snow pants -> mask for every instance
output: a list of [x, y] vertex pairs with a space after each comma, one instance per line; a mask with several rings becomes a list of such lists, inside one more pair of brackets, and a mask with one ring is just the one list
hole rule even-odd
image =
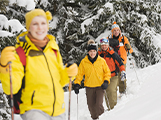
[[65, 120], [65, 113], [61, 114], [62, 115], [56, 116], [54, 117], [50, 116], [44, 112], [40, 110], [30, 110], [28, 111], [23, 114], [21, 114], [21, 118], [24, 120]]
[[117, 90], [118, 80], [118, 76], [115, 76], [110, 79], [110, 83], [107, 88], [106, 90], [105, 97], [106, 104], [108, 108], [108, 110], [110, 110], [114, 108], [114, 107], [117, 103]]
[[100, 116], [103, 112], [104, 114], [103, 100], [104, 92], [102, 88], [100, 87], [98, 88], [86, 88], [86, 92], [87, 102], [88, 108], [90, 112], [91, 116], [92, 119], [96, 119], [99, 118], [99, 114]]
[[[119, 72], [118, 77], [118, 81], [119, 91], [120, 93], [124, 93], [126, 89], [126, 80], [127, 82], [126, 78], [124, 81], [121, 81], [121, 76], [120, 78], [121, 72]], [[124, 65], [125, 67], [126, 70], [126, 64]]]

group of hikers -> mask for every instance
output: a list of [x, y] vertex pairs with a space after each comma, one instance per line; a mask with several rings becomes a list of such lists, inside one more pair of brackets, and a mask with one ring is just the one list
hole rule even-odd
[[[100, 41], [100, 50], [94, 40], [89, 40], [87, 47], [87, 55], [80, 61], [79, 67], [74, 63], [69, 63], [64, 67], [61, 55], [57, 44], [54, 36], [48, 34], [49, 28], [49, 21], [53, 18], [49, 11], [45, 12], [44, 10], [40, 9], [35, 9], [30, 11], [25, 15], [26, 25], [26, 32], [21, 33], [17, 38], [17, 42], [15, 46], [8, 46], [3, 49], [1, 53], [0, 64], [0, 78], [4, 92], [8, 95], [14, 95], [18, 94], [21, 89], [20, 104], [19, 102], [20, 115], [23, 120], [65, 120], [65, 111], [64, 94], [63, 87], [69, 83], [69, 78], [76, 76], [74, 83], [74, 90], [76, 94], [79, 94], [79, 90], [81, 86], [81, 82], [85, 75], [84, 81], [84, 85], [86, 93], [88, 109], [89, 109], [91, 116], [92, 120], [98, 120], [100, 115], [104, 113], [103, 100], [104, 96], [106, 96], [105, 98], [108, 110], [112, 110], [117, 103], [117, 86], [119, 86], [119, 93], [124, 94], [126, 90], [126, 64], [128, 51], [130, 53], [134, 52], [133, 51], [127, 38], [121, 34], [121, 31], [119, 26], [116, 22], [112, 25], [111, 34], [110, 36], [103, 37]], [[110, 40], [115, 39], [120, 42], [118, 46], [119, 53], [116, 52], [113, 47], [110, 46]], [[21, 57], [23, 53], [25, 57]], [[12, 84], [12, 92], [10, 87]], [[23, 63], [25, 60], [25, 66]]]

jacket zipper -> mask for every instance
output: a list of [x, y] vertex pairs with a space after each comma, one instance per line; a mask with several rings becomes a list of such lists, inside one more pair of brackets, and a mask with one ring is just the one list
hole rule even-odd
[[31, 99], [31, 105], [33, 105], [33, 100], [35, 92], [35, 91], [34, 89]]
[[55, 99], [54, 100], [53, 107], [53, 111], [51, 115], [52, 117], [54, 113], [54, 108], [56, 100], [55, 89], [55, 87], [52, 75], [50, 70], [49, 65], [47, 61], [47, 59], [44, 53], [42, 52], [45, 58], [49, 72], [52, 80], [53, 86], [54, 97]]

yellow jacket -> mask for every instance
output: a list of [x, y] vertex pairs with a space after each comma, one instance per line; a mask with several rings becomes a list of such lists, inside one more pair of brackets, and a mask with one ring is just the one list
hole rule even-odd
[[89, 60], [87, 55], [84, 59], [83, 58], [79, 66], [78, 71], [78, 75], [77, 73], [76, 80], [73, 82], [76, 84], [80, 84], [82, 80], [84, 75], [85, 75], [85, 79], [84, 84], [85, 87], [99, 87], [103, 84], [104, 80], [107, 80], [110, 84], [111, 73], [109, 67], [107, 65], [105, 60], [98, 55], [98, 56], [97, 60], [92, 64]]
[[[37, 48], [30, 40], [27, 36], [27, 32], [23, 33], [17, 37], [18, 45], [16, 45], [16, 48], [21, 45], [26, 53], [25, 82], [25, 87], [22, 91], [21, 101], [24, 103], [20, 104], [20, 114], [22, 114], [29, 110], [34, 109], [42, 110], [43, 111], [51, 116], [56, 116], [61, 114], [65, 112], [64, 93], [62, 87], [68, 83], [69, 79], [66, 70], [63, 65], [62, 58], [59, 51], [58, 45], [56, 44], [55, 37], [51, 35], [47, 35], [47, 36], [50, 40], [47, 45], [45, 49], [43, 51], [39, 51]], [[13, 94], [16, 94], [20, 88], [21, 87], [22, 79], [24, 76], [24, 68], [21, 62], [20, 61], [18, 54], [15, 54], [16, 60], [12, 61], [12, 74]], [[10, 81], [9, 74], [2, 74], [1, 72], [1, 80], [4, 92], [9, 95], [10, 93]], [[56, 50], [57, 52], [57, 57], [56, 55], [52, 49]], [[22, 37], [25, 36], [23, 40], [19, 39]]]

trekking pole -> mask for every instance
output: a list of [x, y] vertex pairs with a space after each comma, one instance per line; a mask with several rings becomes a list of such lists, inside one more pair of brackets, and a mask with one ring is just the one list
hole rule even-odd
[[77, 120], [78, 120], [78, 93], [77, 95]]
[[138, 80], [139, 86], [140, 84], [140, 82], [136, 71], [134, 65], [134, 63], [132, 62], [134, 69], [136, 76]]
[[[131, 60], [132, 58], [131, 57], [129, 59], [132, 63], [136, 76], [139, 84], [140, 86], [140, 82], [136, 71], [135, 68], [133, 61]], [[131, 56], [130, 51], [129, 53], [130, 55]]]
[[109, 109], [108, 110], [112, 109], [111, 108], [109, 102], [107, 95], [106, 89], [105, 91], [104, 89], [105, 93], [105, 98], [106, 98]]
[[14, 105], [13, 102], [14, 104], [13, 97], [13, 93], [12, 89], [13, 91], [12, 86], [12, 75], [11, 62], [9, 62], [9, 68], [10, 82], [10, 89], [11, 103], [11, 116], [12, 120], [14, 120]]
[[72, 82], [71, 77], [68, 78], [70, 78], [69, 85], [69, 99], [68, 112], [68, 120], [70, 120], [70, 108], [71, 98], [71, 94]]
[[123, 81], [125, 93], [126, 96], [126, 86], [125, 82], [127, 81]]

